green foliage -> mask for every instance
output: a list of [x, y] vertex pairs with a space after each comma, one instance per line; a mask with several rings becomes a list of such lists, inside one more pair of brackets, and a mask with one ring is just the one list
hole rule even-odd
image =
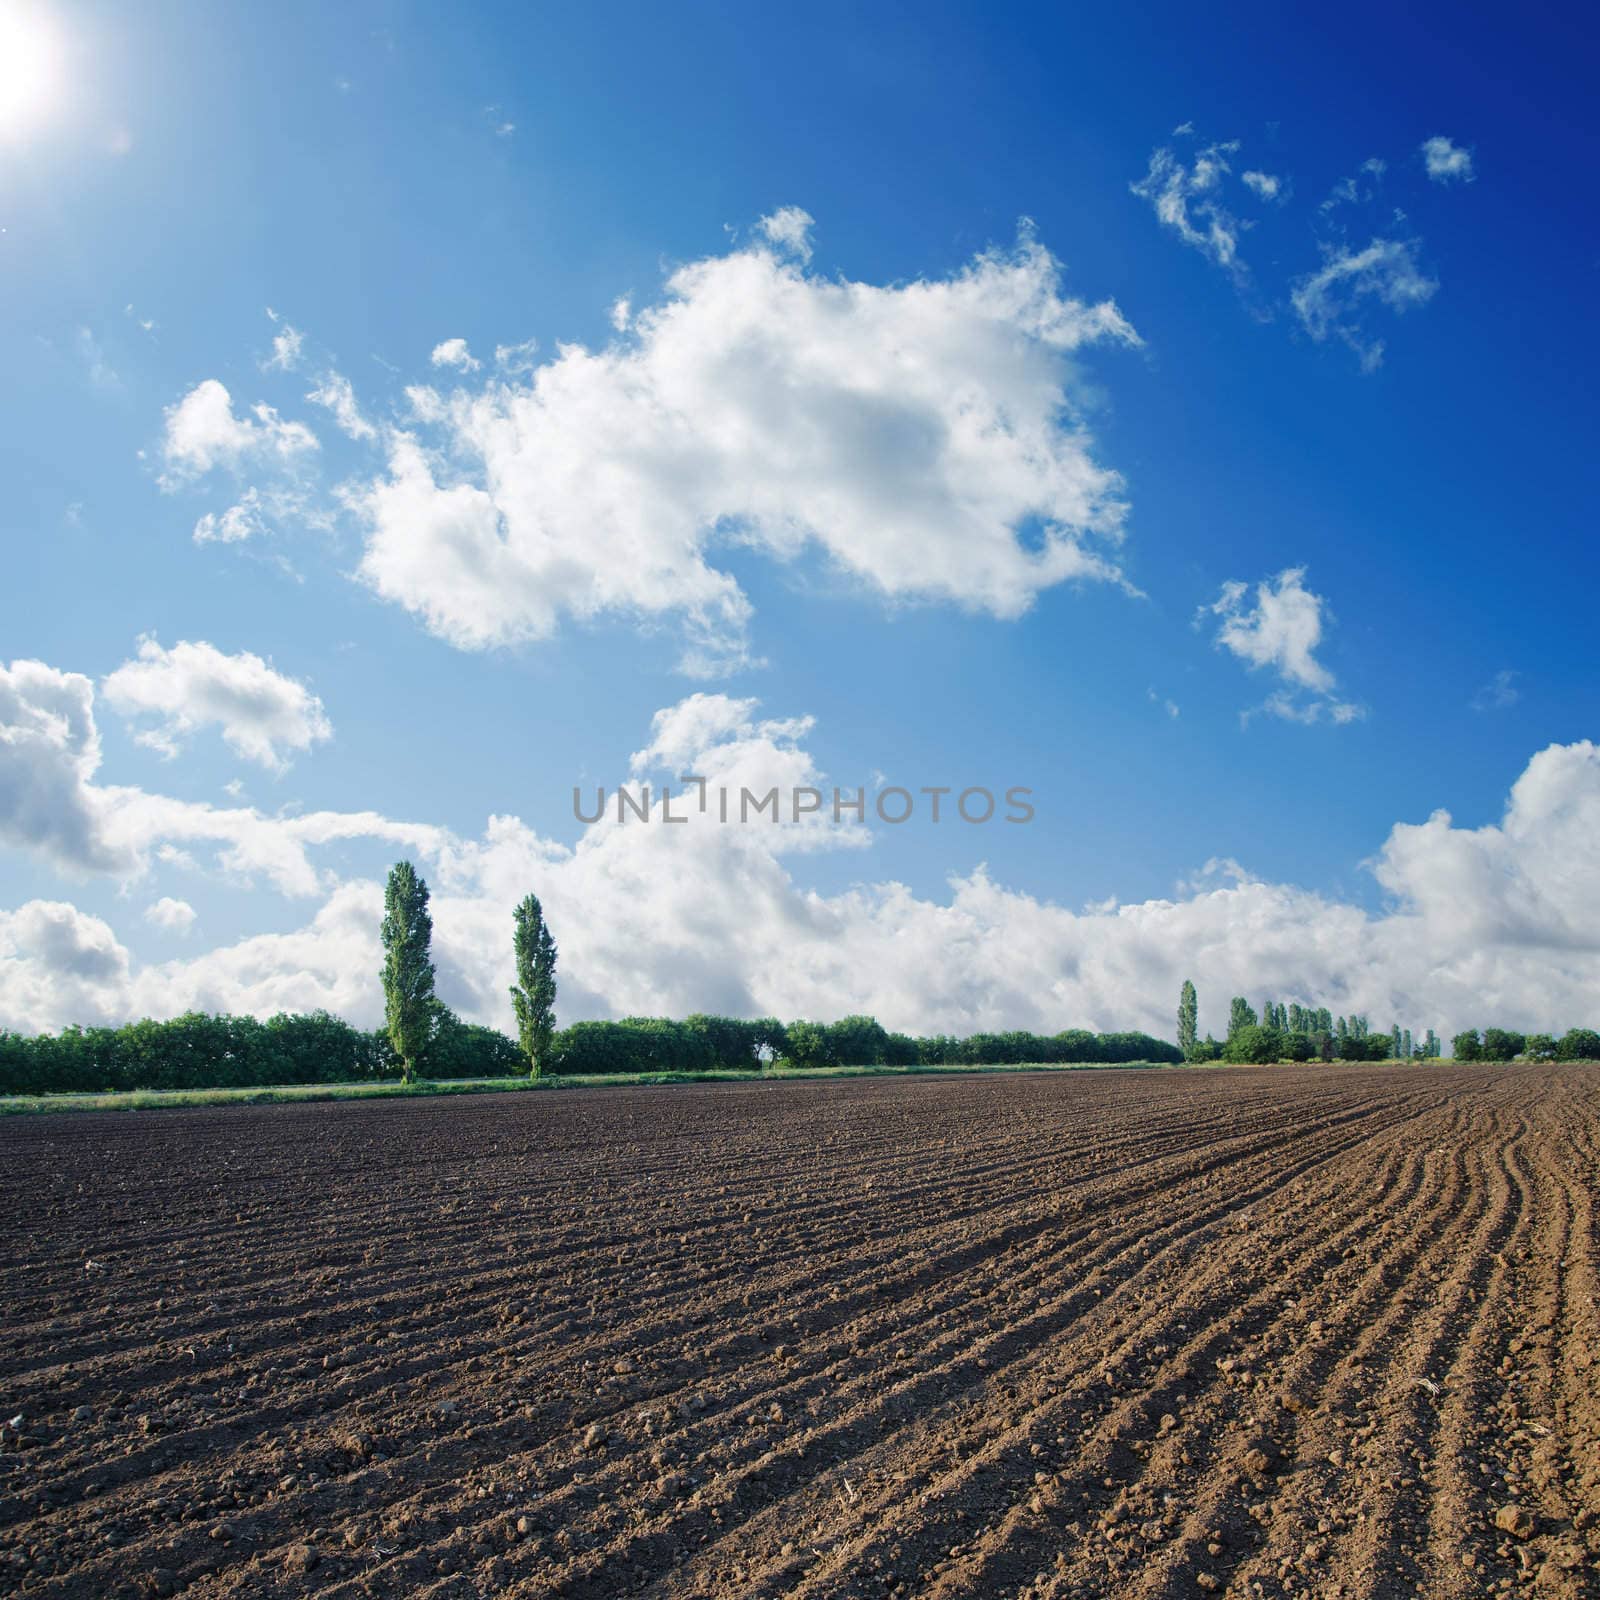
[[1259, 1026], [1258, 1018], [1246, 999], [1242, 997], [1234, 997], [1230, 1004], [1230, 1014], [1228, 1028], [1228, 1036], [1230, 1040], [1239, 1029], [1248, 1026]]
[[1194, 983], [1186, 978], [1181, 988], [1177, 1019], [1177, 1044], [1185, 1060], [1192, 1060], [1198, 1040], [1197, 1021], [1197, 995]]
[[[118, 1028], [67, 1028], [57, 1036], [0, 1034], [0, 1094], [33, 1094], [213, 1090], [320, 1084], [374, 1083], [401, 1075], [401, 1064], [386, 1030], [362, 1031], [325, 1011], [305, 1015], [279, 1014], [264, 1022], [253, 1017], [190, 1013], [165, 1021], [144, 1020]], [[444, 1007], [437, 1007], [423, 1070], [437, 1077], [495, 1077], [516, 1069], [517, 1048], [501, 1034], [457, 1021]]]
[[421, 1065], [428, 1079], [448, 1080], [468, 1078], [507, 1078], [527, 1071], [527, 1058], [516, 1042], [494, 1029], [461, 1021], [447, 1008], [440, 1006], [434, 1031]]
[[869, 1016], [851, 1015], [827, 1025], [825, 1031], [827, 1055], [832, 1062], [843, 1065], [876, 1065], [883, 1064], [887, 1033], [875, 1019]]
[[1452, 1041], [1452, 1054], [1454, 1059], [1460, 1061], [1475, 1061], [1481, 1059], [1482, 1046], [1477, 1030], [1473, 1029], [1455, 1035]]
[[905, 1066], [913, 1066], [919, 1063], [919, 1041], [902, 1033], [891, 1032], [886, 1035], [883, 1060], [884, 1065]]
[[520, 1042], [531, 1078], [537, 1078], [549, 1050], [554, 1030], [557, 948], [544, 920], [539, 899], [530, 892], [514, 910], [514, 951], [517, 981], [510, 989]]
[[1484, 1029], [1481, 1059], [1489, 1061], [1510, 1062], [1523, 1050], [1525, 1041], [1521, 1033], [1492, 1027]]
[[1600, 1033], [1586, 1028], [1571, 1028], [1558, 1042], [1557, 1055], [1560, 1060], [1600, 1060]]
[[1529, 1060], [1551, 1060], [1557, 1057], [1558, 1043], [1551, 1034], [1531, 1034], [1526, 1037], [1522, 1054]]
[[786, 1033], [781, 1023], [772, 1018], [749, 1020], [702, 1014], [695, 1014], [685, 1019], [684, 1026], [704, 1040], [712, 1062], [717, 1067], [738, 1071], [755, 1070], [762, 1064], [763, 1054], [769, 1059], [781, 1054]]
[[1283, 1051], [1284, 1037], [1274, 1028], [1251, 1022], [1241, 1024], [1232, 1030], [1223, 1048], [1222, 1060], [1232, 1063], [1264, 1063], [1278, 1061]]
[[808, 1021], [797, 1021], [790, 1024], [787, 1031], [787, 1047], [784, 1058], [795, 1067], [817, 1067], [837, 1064], [828, 1056], [826, 1030], [822, 1025]]
[[549, 1070], [562, 1074], [597, 1075], [632, 1072], [708, 1071], [718, 1065], [707, 1036], [683, 1022], [659, 1018], [627, 1018], [620, 1021], [593, 1021], [576, 1023], [556, 1034], [550, 1050]]
[[1316, 1048], [1311, 1037], [1307, 1034], [1294, 1032], [1281, 1032], [1280, 1037], [1280, 1059], [1298, 1062], [1310, 1061], [1316, 1053]]
[[402, 1077], [410, 1082], [432, 1038], [438, 1015], [434, 992], [434, 970], [430, 951], [432, 926], [427, 887], [410, 862], [402, 861], [392, 868], [387, 879], [382, 937], [386, 957], [382, 974], [387, 1032], [401, 1063]]

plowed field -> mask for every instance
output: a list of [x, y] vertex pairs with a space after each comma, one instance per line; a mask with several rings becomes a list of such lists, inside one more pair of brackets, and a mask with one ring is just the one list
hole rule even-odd
[[1461, 1066], [844, 1080], [10, 1119], [0, 1126], [5, 1235], [0, 1317], [0, 1591], [57, 1596], [1179, 1596], [1596, 1595], [1600, 1502], [1600, 1070]]

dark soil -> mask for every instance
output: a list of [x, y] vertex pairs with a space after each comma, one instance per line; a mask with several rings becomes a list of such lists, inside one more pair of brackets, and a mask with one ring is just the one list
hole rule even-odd
[[57, 1596], [875, 1596], [1580, 1596], [1600, 1593], [1600, 1272], [1595, 1213], [1600, 1164], [1600, 1076], [1592, 1067], [1291, 1068], [748, 1084], [6, 1119], [0, 1126], [6, 1241], [0, 1275], [0, 1592]]

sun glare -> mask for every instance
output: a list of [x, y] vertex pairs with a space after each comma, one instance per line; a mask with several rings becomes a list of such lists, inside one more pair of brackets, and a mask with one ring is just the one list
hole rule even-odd
[[22, 0], [0, 0], [0, 137], [10, 138], [26, 132], [48, 113], [59, 91], [60, 44], [52, 18], [37, 6]]

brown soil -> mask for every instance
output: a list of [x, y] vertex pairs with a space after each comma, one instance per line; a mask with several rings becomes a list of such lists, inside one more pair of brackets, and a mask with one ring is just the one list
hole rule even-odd
[[1577, 1596], [1600, 1593], [1599, 1072], [1592, 1068], [1333, 1068], [757, 1084], [16, 1119], [0, 1124], [7, 1218], [0, 1365], [0, 1450], [0, 1592], [60, 1596], [939, 1596]]

